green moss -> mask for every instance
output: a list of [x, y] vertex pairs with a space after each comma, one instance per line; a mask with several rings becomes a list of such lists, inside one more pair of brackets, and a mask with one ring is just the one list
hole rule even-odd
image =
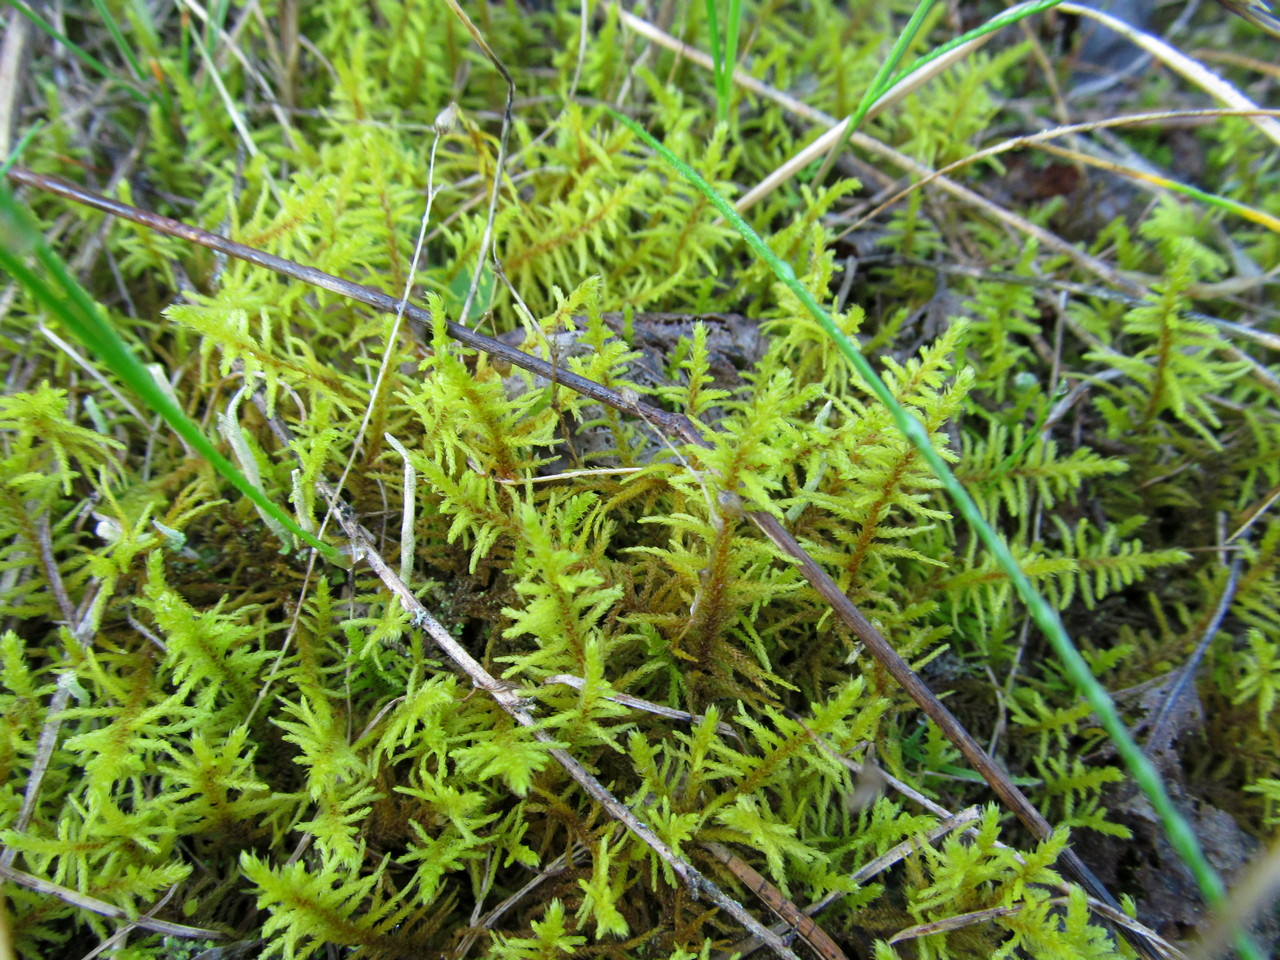
[[[354, 459], [344, 494], [390, 556], [397, 550], [406, 474], [386, 435], [405, 446], [418, 484], [410, 528], [411, 586], [488, 668], [526, 689], [539, 724], [669, 844], [764, 916], [754, 892], [705, 853], [702, 842], [727, 843], [797, 904], [847, 894], [818, 919], [831, 934], [873, 940], [876, 957], [1123, 956], [1077, 893], [1059, 894], [1053, 861], [1069, 839], [1087, 854], [1092, 831], [1123, 836], [1108, 790], [1120, 778], [1095, 723], [1024, 623], [1007, 578], [950, 514], [927, 467], [803, 310], [688, 187], [597, 106], [626, 90], [667, 145], [730, 198], [757, 182], [806, 139], [773, 103], [735, 92], [736, 118], [717, 126], [710, 77], [657, 48], [641, 59], [614, 6], [598, 11], [580, 68], [581, 104], [520, 103], [495, 226], [502, 271], [478, 320], [617, 390], [635, 390], [706, 425], [710, 447], [667, 448], [642, 424], [450, 343], [439, 329], [401, 332], [377, 395], [370, 389], [393, 322], [335, 296], [134, 226], [113, 222], [88, 284], [197, 420], [234, 413], [267, 494], [318, 527], [325, 505], [315, 486]], [[0, 771], [0, 838], [21, 869], [141, 915], [173, 889], [164, 918], [264, 941], [263, 954], [308, 957], [328, 944], [386, 957], [448, 953], [474, 932], [473, 957], [708, 956], [742, 936], [571, 782], [542, 741], [453, 674], [367, 567], [334, 572], [282, 553], [254, 511], [183, 448], [38, 336], [45, 317], [17, 291], [4, 339], [25, 386], [0, 399]], [[1077, 297], [1059, 350], [1041, 290], [956, 277], [943, 300], [936, 274], [914, 263], [952, 249], [965, 211], [931, 211], [919, 193], [888, 220], [881, 251], [903, 258], [854, 278], [836, 323], [863, 344], [1042, 591], [1065, 613], [1103, 682], [1116, 691], [1159, 678], [1185, 660], [1222, 589], [1214, 514], [1235, 525], [1280, 483], [1280, 423], [1262, 349], [1188, 313], [1224, 270], [1224, 247], [1274, 264], [1275, 236], [1165, 201], [1135, 227], [1117, 220], [1096, 242], [1121, 269], [1148, 273], [1156, 296], [1136, 307]], [[108, 101], [119, 135], [143, 146], [122, 197], [399, 296], [409, 274], [436, 114], [455, 97], [463, 119], [439, 144], [432, 235], [415, 278], [438, 317], [460, 308], [484, 231], [504, 88], [445, 5], [333, 1], [304, 7], [298, 70], [286, 69], [272, 3], [237, 38], [292, 113], [272, 110], [234, 57], [214, 61], [254, 140], [250, 156], [176, 17], [158, 33], [177, 124], [129, 99]], [[1236, 602], [1198, 685], [1208, 727], [1179, 741], [1184, 774], [1257, 834], [1275, 824], [1280, 747], [1269, 720], [1279, 683], [1280, 525], [1265, 511], [1253, 525]], [[981, 739], [1000, 731], [999, 755], [1060, 830], [1015, 856], [1025, 838], [986, 808], [972, 837], [937, 840], [858, 887], [852, 872], [938, 821], [898, 793], [862, 802], [864, 783], [842, 760], [875, 751], [885, 770], [954, 810], [989, 798], [957, 768], [958, 757], [778, 551], [741, 518], [742, 505], [774, 512]], [[753, 36], [751, 71], [841, 113], [854, 105], [890, 26], [821, 1], [802, 13], [770, 7]], [[877, 136], [937, 164], [964, 156], [1001, 114], [998, 93], [1027, 53], [1019, 46], [977, 60], [869, 126]], [[781, 188], [749, 216], [809, 290], [830, 301], [855, 265], [835, 236], [859, 185], [845, 181]], [[577, 68], [577, 14], [506, 3], [472, 12], [525, 95], [564, 93]], [[634, 326], [653, 311], [747, 315], [769, 338], [760, 360], [729, 377], [705, 326], [669, 349], [655, 381]], [[36, 955], [114, 932], [114, 923], [44, 894], [9, 886], [10, 930], [21, 952]], [[49, 48], [37, 49], [52, 126], [33, 143], [30, 167], [81, 178], [112, 151], [67, 133], [78, 92], [54, 86]], [[998, 228], [969, 223], [967, 252], [991, 269], [1093, 282]], [[1209, 161], [1245, 203], [1273, 176], [1247, 127], [1214, 126]], [[52, 694], [72, 692], [29, 824], [16, 827]], [[293, 429], [296, 458], [285, 455], [256, 407], [232, 399], [247, 384]], [[889, 945], [898, 930], [982, 909], [989, 919]], [[482, 931], [484, 915], [565, 854], [577, 854]], [[60, 242], [69, 254], [102, 224], [77, 209]], [[696, 716], [674, 721], [609, 699], [621, 692]], [[168, 956], [160, 937], [137, 934], [122, 954]], [[637, 469], [532, 482], [554, 467]], [[63, 201], [30, 197], [46, 224], [69, 212]], [[1064, 414], [1059, 383], [1094, 385]], [[1206, 754], [1198, 737], [1239, 747]]]

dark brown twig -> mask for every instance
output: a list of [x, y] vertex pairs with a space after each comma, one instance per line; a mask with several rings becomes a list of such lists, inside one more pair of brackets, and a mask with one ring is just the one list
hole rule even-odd
[[703, 842], [702, 847], [724, 865], [802, 939], [823, 960], [847, 960], [846, 955], [827, 933], [756, 870], [721, 844], [714, 842]]
[[[984, 779], [1006, 807], [1010, 809], [1033, 835], [1042, 840], [1052, 835], [1052, 826], [966, 729], [928, 688], [923, 681], [827, 574], [805, 552], [790, 533], [770, 514], [756, 511], [747, 514], [777, 546], [796, 560], [804, 577], [831, 606], [877, 661], [900, 685]], [[1107, 889], [1073, 850], [1066, 848], [1060, 856], [1061, 863], [1090, 896], [1116, 909], [1118, 905]], [[1146, 941], [1130, 938], [1135, 948], [1146, 952]]]

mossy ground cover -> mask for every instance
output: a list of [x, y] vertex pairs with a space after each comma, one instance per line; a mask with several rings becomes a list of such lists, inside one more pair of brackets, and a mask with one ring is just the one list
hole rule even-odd
[[[312, 5], [75, 4], [40, 13], [65, 42], [9, 21], [25, 67], [7, 89], [15, 134], [34, 129], [20, 163], [256, 247], [411, 300], [705, 428], [705, 448], [449, 340], [440, 324], [402, 323], [342, 297], [33, 190], [22, 194], [49, 239], [157, 380], [269, 496], [318, 533], [332, 482], [419, 600], [484, 668], [515, 686], [532, 731], [456, 671], [362, 559], [338, 567], [294, 547], [18, 284], [5, 285], [0, 512], [0, 820], [8, 942], [21, 956], [83, 956], [109, 939], [114, 956], [178, 957], [235, 944], [248, 956], [704, 957], [741, 949], [744, 932], [570, 777], [552, 749], [568, 752], [668, 846], [764, 921], [795, 927], [794, 950], [826, 957], [1112, 957], [1132, 952], [1053, 866], [1069, 842], [1144, 924], [1177, 941], [1205, 922], [1195, 887], [1002, 571], [942, 495], [933, 473], [797, 299], [701, 195], [609, 112], [630, 115], [733, 202], [857, 106], [912, 9], [890, 5], [745, 4], [737, 50], [751, 89], [660, 43], [611, 5], [479, 4], [466, 13], [516, 83], [511, 125], [500, 151], [507, 84], [448, 4], [329, 1]], [[1183, 117], [1078, 136], [1065, 159], [1022, 150], [951, 174], [992, 207], [931, 184], [858, 221], [912, 180], [1003, 139], [1060, 122], [1211, 104], [1196, 85], [1154, 68], [1089, 97], [1070, 18], [1050, 14], [1015, 28], [868, 120], [825, 177], [821, 155], [746, 210], [746, 219], [864, 351], [1062, 617], [1221, 871], [1238, 871], [1280, 823], [1280, 745], [1272, 718], [1280, 676], [1280, 368], [1276, 360], [1280, 195], [1276, 142], [1248, 117]], [[1041, 842], [1026, 834], [788, 560], [743, 517], [744, 508], [776, 515], [1060, 829]], [[1273, 38], [1215, 8], [1196, 13], [1178, 42], [1263, 104], [1274, 100]], [[712, 47], [703, 6], [634, 12], [699, 51]], [[1082, 155], [1193, 186], [1256, 212], [1174, 195], [1082, 162]], [[907, 60], [974, 26], [984, 14], [941, 9], [928, 16]], [[222, 935], [218, 945], [129, 926], [142, 915]], [[830, 899], [811, 927], [785, 911]], [[428, 191], [434, 191], [420, 257], [414, 254]], [[972, 821], [935, 828], [975, 804]]]

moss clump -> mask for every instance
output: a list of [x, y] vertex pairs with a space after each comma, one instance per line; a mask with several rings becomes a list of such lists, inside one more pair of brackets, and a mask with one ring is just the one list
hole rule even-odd
[[[343, 495], [391, 556], [404, 529], [413, 589], [479, 660], [528, 692], [538, 723], [669, 845], [764, 916], [754, 890], [703, 845], [728, 844], [782, 895], [801, 905], [842, 894], [818, 921], [853, 956], [1122, 956], [1078, 890], [1062, 892], [1053, 862], [1068, 841], [1087, 858], [1098, 835], [1127, 836], [1120, 774], [1095, 723], [1046, 653], [1001, 572], [950, 512], [926, 466], [798, 304], [697, 195], [596, 104], [620, 100], [730, 198], [762, 179], [808, 139], [773, 101], [735, 93], [730, 123], [716, 125], [711, 74], [639, 40], [612, 5], [595, 12], [579, 58], [577, 10], [480, 5], [471, 15], [518, 82], [519, 100], [493, 233], [504, 276], [478, 264], [505, 88], [446, 5], [327, 1], [296, 13], [267, 4], [225, 34], [109, 3], [164, 83], [140, 82], [144, 102], [66, 68], [64, 50], [36, 41], [31, 110], [50, 120], [22, 161], [36, 170], [112, 185], [121, 197], [399, 296], [411, 274], [440, 316], [458, 317], [475, 278], [473, 317], [581, 374], [701, 421], [711, 446], [671, 448], [638, 422], [416, 328], [390, 339], [393, 318], [173, 239], [29, 195], [68, 258], [92, 242], [85, 282], [197, 420], [232, 413], [269, 496], [317, 524], [326, 506], [317, 485], [351, 465]], [[0, 406], [0, 835], [17, 868], [139, 916], [173, 892], [156, 916], [247, 940], [262, 954], [308, 957], [327, 945], [388, 957], [708, 956], [742, 936], [571, 781], [543, 742], [449, 670], [367, 566], [337, 572], [281, 551], [258, 515], [180, 444], [40, 333], [48, 319], [17, 289], [3, 339], [13, 374]], [[1279, 820], [1280, 744], [1269, 720], [1280, 683], [1280, 526], [1265, 506], [1280, 484], [1275, 355], [1222, 322], [1249, 319], [1222, 281], [1243, 263], [1274, 266], [1278, 240], [1263, 228], [1169, 200], [1106, 227], [1090, 248], [1152, 291], [1134, 304], [1084, 292], [1061, 304], [1047, 281], [1096, 282], [1078, 265], [932, 194], [918, 193], [882, 219], [874, 252], [839, 234], [864, 194], [853, 179], [811, 184], [803, 177], [751, 209], [751, 222], [866, 349], [1040, 587], [1063, 612], [1096, 671], [1138, 721], [1197, 643], [1228, 581], [1221, 539], [1251, 518], [1231, 609], [1197, 677], [1203, 725], [1184, 719], [1164, 755], [1167, 774], [1259, 835]], [[985, 807], [970, 834], [939, 839], [855, 883], [854, 871], [936, 826], [940, 815], [845, 763], [883, 770], [952, 811], [990, 799], [949, 745], [848, 635], [790, 562], [740, 518], [742, 502], [778, 516], [1061, 828], [1037, 845]], [[892, 18], [818, 2], [797, 10], [753, 9], [749, 70], [823, 109], [844, 114], [874, 73]], [[966, 64], [866, 128], [926, 163], [945, 164], [983, 145], [1029, 55], [1018, 46]], [[7, 887], [10, 934], [22, 954], [86, 951], [118, 923], [26, 886]], [[1193, 151], [1222, 192], [1280, 215], [1258, 132], [1234, 120], [1205, 128]], [[437, 113], [455, 99], [462, 119], [437, 145], [431, 230], [416, 272], [411, 264]], [[87, 7], [68, 17], [67, 36], [114, 65]], [[763, 347], [748, 362], [693, 321], [704, 314]], [[162, 935], [136, 932], [118, 955], [171, 956]], [[281, 450], [245, 386], [293, 431], [292, 451]], [[983, 911], [958, 928], [888, 940], [921, 923]], [[620, 693], [690, 715], [676, 720], [613, 698]], [[941, 273], [959, 250], [982, 277]], [[404, 528], [405, 458], [406, 452], [416, 505]], [[1053, 226], [1062, 201], [1022, 212]], [[701, 44], [705, 25], [691, 9], [684, 39]], [[1258, 286], [1252, 309], [1275, 310], [1272, 287]], [[995, 188], [998, 171], [972, 170], [970, 186]], [[39, 757], [49, 764], [37, 791], [23, 801]], [[687, 318], [665, 345], [662, 316]]]

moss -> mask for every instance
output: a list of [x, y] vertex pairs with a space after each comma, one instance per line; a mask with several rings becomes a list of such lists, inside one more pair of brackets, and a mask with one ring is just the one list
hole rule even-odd
[[[710, 447], [668, 448], [649, 428], [420, 329], [390, 338], [392, 317], [134, 226], [111, 224], [88, 286], [197, 419], [233, 413], [268, 494], [317, 526], [325, 509], [315, 484], [351, 465], [344, 496], [392, 555], [406, 492], [402, 443], [418, 485], [407, 545], [414, 589], [473, 653], [534, 700], [538, 722], [662, 838], [761, 913], [753, 891], [701, 846], [726, 842], [796, 904], [844, 894], [819, 920], [826, 931], [885, 956], [1122, 956], [1078, 893], [1059, 894], [1053, 861], [1068, 839], [1088, 856], [1090, 832], [1125, 833], [1106, 807], [1116, 770], [1101, 733], [1024, 621], [1006, 578], [951, 514], [927, 468], [795, 301], [681, 181], [594, 104], [627, 94], [667, 145], [731, 198], [764, 176], [804, 141], [776, 104], [736, 92], [730, 123], [716, 126], [710, 76], [658, 49], [641, 58], [614, 5], [598, 11], [579, 66], [575, 10], [482, 5], [473, 16], [526, 95], [548, 93], [555, 103], [520, 103], [495, 226], [504, 279], [488, 274], [476, 319], [613, 388], [646, 395], [705, 424]], [[246, 502], [37, 334], [45, 317], [17, 291], [4, 346], [23, 373], [0, 403], [0, 613], [0, 827], [20, 869], [140, 915], [173, 890], [161, 917], [265, 942], [263, 954], [309, 957], [329, 943], [373, 956], [492, 956], [706, 956], [742, 935], [570, 782], [542, 742], [450, 672], [368, 568], [331, 572], [285, 552]], [[1235, 249], [1274, 263], [1275, 236], [1168, 201], [1096, 239], [1120, 269], [1148, 273], [1155, 295], [1136, 306], [1080, 295], [1060, 314], [1035, 287], [937, 274], [919, 262], [959, 246], [992, 270], [1092, 282], [1032, 244], [917, 197], [884, 222], [881, 266], [868, 273], [837, 233], [860, 188], [848, 180], [782, 188], [750, 215], [811, 291], [841, 299], [838, 324], [861, 340], [1037, 584], [1064, 613], [1103, 680], [1117, 692], [1159, 679], [1184, 661], [1225, 585], [1213, 516], [1234, 527], [1255, 511], [1235, 603], [1197, 686], [1208, 726], [1177, 741], [1179, 772], [1259, 835], [1275, 825], [1280, 748], [1269, 720], [1280, 681], [1280, 524], [1261, 505], [1280, 483], [1280, 422], [1263, 349], [1189, 313]], [[156, 24], [172, 118], [115, 93], [105, 100], [112, 133], [77, 139], [58, 121], [29, 148], [31, 167], [89, 180], [136, 136], [141, 151], [116, 190], [126, 198], [399, 296], [410, 270], [436, 114], [455, 97], [463, 120], [438, 143], [433, 218], [415, 289], [450, 317], [461, 309], [484, 233], [503, 88], [446, 5], [335, 1], [303, 6], [297, 70], [288, 70], [273, 4], [235, 39], [290, 111], [276, 111], [235, 58], [214, 60], [254, 146], [237, 137], [185, 18]], [[939, 819], [899, 793], [878, 795], [841, 757], [874, 764], [953, 810], [988, 799], [947, 743], [842, 628], [793, 566], [741, 519], [741, 506], [773, 510], [981, 739], [997, 734], [1000, 757], [1061, 829], [1037, 845], [984, 809], [974, 834], [930, 843], [858, 886], [851, 874]], [[874, 12], [840, 45], [846, 15], [827, 2], [761, 15], [752, 43], [753, 71], [843, 110], [875, 69], [854, 47], [877, 48], [893, 25]], [[873, 133], [932, 163], [963, 157], [1001, 114], [998, 94], [1027, 53], [1019, 46], [976, 61], [872, 125]], [[747, 318], [768, 336], [758, 361], [728, 373], [703, 326], [669, 349], [658, 385], [643, 363], [634, 325], [663, 311]], [[10, 931], [25, 955], [112, 933], [113, 922], [17, 885], [9, 888]], [[1252, 130], [1233, 121], [1204, 134], [1211, 168], [1256, 185], [1272, 176]], [[70, 690], [55, 749], [26, 828], [17, 826], [51, 696]], [[66, 117], [87, 91], [53, 84], [55, 51], [35, 53], [50, 118]], [[279, 448], [259, 410], [233, 397], [249, 384], [293, 430], [295, 459]], [[986, 909], [984, 920], [887, 945], [905, 927]], [[69, 252], [102, 225], [78, 209], [59, 243]], [[168, 956], [160, 937], [136, 934], [121, 955]], [[673, 720], [611, 699], [618, 693], [693, 715]], [[30, 197], [47, 224], [68, 211], [61, 201]], [[1093, 384], [1064, 412], [1060, 385]], [[594, 471], [543, 483], [551, 465]], [[561, 105], [575, 74], [582, 102]], [[385, 349], [387, 380], [371, 391]]]

